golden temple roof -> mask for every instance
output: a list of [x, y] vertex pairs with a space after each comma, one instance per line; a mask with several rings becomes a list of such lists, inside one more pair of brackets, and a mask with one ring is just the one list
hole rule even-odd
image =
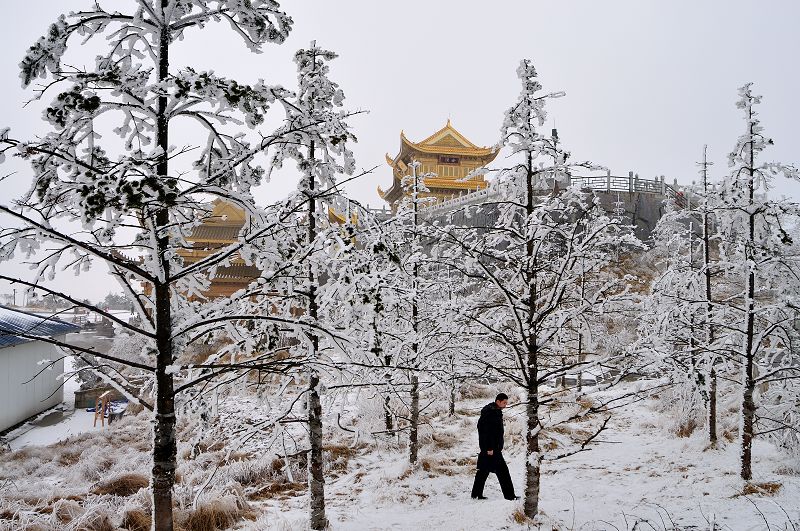
[[470, 141], [454, 127], [449, 119], [445, 126], [420, 142], [413, 142], [406, 137], [403, 131], [401, 131], [401, 150], [397, 157], [392, 158], [387, 153], [386, 157], [388, 165], [393, 166], [401, 161], [401, 157], [404, 152], [413, 151], [429, 154], [448, 154], [470, 156], [488, 159], [483, 163], [488, 163], [496, 157], [497, 151], [495, 147], [479, 147]]

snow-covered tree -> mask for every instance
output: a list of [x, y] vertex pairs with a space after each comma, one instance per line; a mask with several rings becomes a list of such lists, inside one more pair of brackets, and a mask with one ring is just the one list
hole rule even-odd
[[672, 200], [666, 200], [666, 210], [659, 220], [653, 232], [653, 247], [647, 254], [659, 272], [652, 282], [648, 303], [653, 310], [640, 316], [642, 340], [650, 351], [658, 355], [658, 363], [670, 374], [676, 397], [670, 405], [679, 410], [679, 424], [686, 428], [701, 424], [705, 420], [709, 442], [715, 445], [717, 438], [717, 383], [718, 371], [726, 367], [724, 354], [729, 318], [726, 308], [714, 302], [727, 297], [727, 289], [718, 267], [719, 227], [716, 214], [718, 201], [708, 177], [708, 164], [704, 148], [703, 162], [700, 162], [702, 182], [687, 193], [689, 205], [679, 206]]
[[752, 446], [759, 421], [765, 422], [764, 432], [785, 429], [796, 430], [797, 426], [784, 425], [781, 412], [773, 419], [768, 407], [760, 407], [767, 397], [760, 396], [759, 383], [768, 388], [764, 394], [775, 392], [782, 395], [782, 401], [791, 403], [796, 400], [794, 381], [800, 364], [796, 350], [791, 348], [796, 342], [794, 327], [799, 292], [797, 245], [792, 235], [800, 212], [796, 203], [768, 197], [772, 182], [777, 175], [800, 180], [800, 173], [796, 166], [758, 160], [772, 141], [764, 133], [756, 109], [762, 98], [752, 93], [752, 85], [748, 83], [739, 89], [737, 108], [743, 109], [746, 126], [744, 134], [740, 136], [729, 156], [730, 173], [723, 179], [718, 191], [720, 203], [717, 212], [722, 235], [720, 243], [721, 262], [735, 291], [721, 302], [734, 316], [730, 356], [740, 367], [741, 409], [740, 435], [741, 451], [740, 475], [745, 481], [752, 478]]
[[367, 389], [370, 394], [381, 399], [383, 410], [383, 432], [388, 435], [397, 433], [398, 400], [402, 392], [395, 384], [402, 375], [398, 366], [399, 350], [402, 345], [400, 329], [401, 302], [396, 296], [395, 290], [403, 274], [400, 264], [401, 249], [389, 231], [394, 225], [378, 218], [366, 208], [351, 209], [357, 203], [350, 201], [351, 211], [347, 213], [344, 231], [345, 240], [349, 245], [332, 271], [336, 292], [330, 295], [343, 302], [345, 310], [337, 312], [336, 327], [349, 330], [352, 342], [347, 349], [346, 373], [348, 381], [355, 386]]
[[[545, 453], [540, 444], [540, 433], [546, 422], [541, 414], [543, 388], [547, 382], [598, 363], [596, 359], [565, 358], [563, 348], [564, 339], [575, 335], [569, 328], [589, 312], [599, 311], [603, 301], [621, 288], [617, 281], [599, 274], [612, 260], [612, 251], [619, 245], [636, 245], [637, 241], [625, 231], [618, 221], [607, 216], [591, 193], [569, 186], [569, 173], [576, 167], [588, 167], [589, 163], [567, 164], [568, 154], [540, 131], [546, 119], [545, 102], [561, 93], [542, 94], [534, 66], [524, 59], [517, 71], [522, 87], [518, 100], [505, 114], [501, 143], [519, 163], [501, 173], [494, 185], [497, 196], [498, 221], [493, 226], [480, 230], [453, 232], [454, 250], [449, 259], [453, 263], [460, 263], [468, 278], [479, 281], [479, 287], [474, 288], [471, 307], [463, 312], [463, 316], [490, 338], [497, 353], [495, 358], [485, 358], [484, 363], [505, 380], [524, 390], [526, 427], [526, 475], [524, 513], [533, 519], [538, 512], [542, 460]], [[594, 274], [590, 290], [580, 288]]]
[[[14, 205], [0, 205], [0, 210], [19, 224], [0, 232], [0, 259], [8, 260], [19, 254], [35, 262], [38, 278], [30, 280], [3, 274], [3, 279], [45, 292], [109, 318], [126, 337], [137, 338], [138, 350], [105, 353], [52, 340], [56, 344], [132, 373], [116, 372], [116, 383], [153, 412], [153, 526], [160, 530], [172, 529], [172, 495], [177, 461], [175, 427], [182, 395], [231, 371], [284, 371], [296, 362], [251, 354], [269, 343], [276, 325], [305, 331], [312, 348], [325, 332], [312, 316], [282, 315], [265, 310], [264, 302], [273, 287], [297, 261], [286, 263], [287, 227], [295, 228], [303, 211], [312, 221], [317, 214], [313, 181], [334, 169], [328, 153], [350, 157], [343, 146], [349, 135], [340, 129], [342, 115], [327, 111], [341, 102], [341, 91], [317, 77], [321, 69], [310, 65], [331, 57], [330, 52], [300, 52], [301, 84], [298, 95], [260, 81], [250, 85], [170, 62], [173, 44], [208, 25], [224, 21], [253, 53], [268, 43], [283, 43], [293, 23], [274, 0], [135, 0], [131, 8], [108, 11], [95, 2], [88, 9], [60, 17], [29, 50], [21, 64], [23, 85], [46, 79], [35, 95], [41, 101], [55, 92], [43, 115], [51, 130], [32, 142], [19, 140], [2, 130], [0, 151], [29, 160], [35, 176], [29, 193]], [[79, 273], [105, 263], [135, 305], [141, 321], [130, 323], [81, 300], [77, 295], [49, 288], [45, 282], [65, 270]], [[307, 199], [261, 208], [251, 194], [266, 173], [258, 158], [273, 146], [279, 147], [280, 157], [301, 158], [305, 176], [312, 175], [301, 187]], [[234, 244], [225, 246], [190, 264], [182, 262], [180, 251], [192, 248], [186, 237], [211, 214], [210, 199], [221, 199], [244, 211], [246, 221]], [[236, 258], [261, 272], [249, 287], [228, 298], [202, 302], [210, 279]], [[222, 351], [203, 363], [189, 358], [184, 347], [219, 336], [228, 338]], [[179, 122], [208, 136], [205, 146], [176, 148], [170, 136]], [[68, 65], [84, 64], [75, 45], [88, 40], [106, 46], [88, 69]], [[266, 117], [278, 101], [286, 111], [286, 122], [276, 130], [264, 130]], [[148, 376], [153, 383], [133, 387], [126, 375]], [[316, 277], [311, 266], [307, 268], [307, 289], [313, 289]], [[311, 393], [310, 421], [320, 419]], [[315, 500], [312, 514], [324, 518]], [[246, 333], [258, 324], [263, 335]], [[314, 239], [312, 222], [308, 224], [309, 239]], [[314, 362], [315, 351], [303, 362]]]
[[[429, 274], [428, 260], [430, 231], [422, 217], [422, 210], [433, 202], [434, 198], [426, 196], [428, 191], [424, 181], [430, 174], [418, 174], [420, 163], [414, 161], [409, 165], [410, 173], [403, 177], [402, 183], [405, 193], [391, 224], [400, 249], [400, 267], [403, 273], [394, 289], [396, 298], [401, 301], [400, 318], [403, 323], [404, 336], [398, 362], [404, 367], [408, 383], [407, 404], [407, 418], [409, 434], [409, 461], [413, 467], [418, 462], [419, 442], [421, 376], [426, 375], [425, 371], [435, 358], [439, 322], [433, 318], [431, 300], [435, 287]], [[427, 386], [429, 381], [425, 378], [421, 384]]]
[[[302, 174], [295, 200], [305, 212], [302, 227], [306, 229], [292, 258], [298, 266], [295, 279], [297, 283], [287, 295], [299, 298], [296, 306], [303, 309], [305, 322], [313, 326], [303, 329], [300, 339], [306, 364], [308, 382], [307, 401], [307, 416], [310, 446], [309, 459], [310, 525], [312, 529], [324, 529], [328, 524], [325, 512], [323, 457], [323, 415], [321, 397], [323, 386], [319, 371], [321, 352], [320, 335], [317, 329], [325, 326], [324, 311], [334, 301], [322, 299], [321, 286], [332, 253], [338, 253], [346, 246], [324, 221], [328, 209], [339, 195], [335, 178], [341, 174], [352, 174], [356, 165], [347, 142], [355, 140], [345, 121], [348, 113], [342, 109], [344, 94], [340, 87], [328, 77], [329, 67], [327, 63], [337, 57], [335, 53], [320, 48], [313, 41], [308, 49], [299, 50], [295, 56], [298, 72], [298, 88], [296, 97], [291, 102], [285, 101], [289, 118], [283, 135], [286, 139], [273, 158], [274, 166], [282, 165], [286, 159], [294, 159]], [[291, 232], [293, 220], [287, 220], [287, 230]]]
[[702, 415], [703, 405], [705, 355], [707, 351], [701, 337], [702, 323], [705, 307], [701, 306], [703, 287], [699, 256], [698, 225], [693, 213], [679, 206], [669, 198], [665, 203], [665, 211], [657, 223], [652, 235], [652, 248], [648, 254], [659, 273], [652, 281], [648, 302], [650, 310], [639, 317], [641, 338], [641, 344], [649, 354], [655, 355], [655, 361], [669, 377], [673, 385], [673, 399], [670, 404], [678, 418], [678, 422], [682, 427], [695, 426]]

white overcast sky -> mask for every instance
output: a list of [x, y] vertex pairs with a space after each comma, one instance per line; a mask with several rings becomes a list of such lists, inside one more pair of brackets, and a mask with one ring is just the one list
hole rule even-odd
[[[478, 146], [497, 142], [503, 111], [513, 103], [520, 88], [515, 71], [521, 57], [533, 60], [546, 91], [564, 90], [567, 95], [549, 106], [550, 118], [573, 157], [603, 164], [619, 175], [635, 170], [642, 178], [663, 175], [687, 184], [696, 178], [703, 144], [708, 144], [713, 176], [726, 171], [725, 155], [744, 128], [740, 113], [735, 107], [738, 87], [751, 80], [764, 99], [760, 111], [764, 127], [775, 143], [765, 157], [784, 162], [800, 163], [800, 115], [798, 57], [800, 50], [800, 2], [793, 0], [716, 0], [537, 1], [409, 0], [392, 2], [373, 0], [295, 0], [281, 3], [296, 23], [285, 45], [265, 47], [263, 54], [253, 55], [223, 26], [188, 34], [171, 55], [174, 66], [190, 65], [249, 83], [260, 79], [293, 87], [295, 76], [291, 55], [311, 40], [341, 55], [332, 65], [331, 77], [346, 91], [348, 108], [369, 110], [351, 122], [360, 143], [354, 147], [359, 167], [379, 169], [347, 189], [353, 197], [374, 207], [381, 206], [375, 186], [388, 187], [392, 178], [383, 153], [397, 154], [401, 128], [411, 140], [421, 140], [444, 125], [447, 119]], [[20, 87], [17, 66], [25, 51], [61, 12], [86, 7], [90, 0], [28, 0], [24, 2], [4, 2], [0, 36], [0, 128], [10, 126], [14, 135], [25, 137], [42, 130], [39, 107], [21, 109], [29, 94]], [[31, 178], [24, 167], [13, 166], [19, 173], [0, 185], [0, 201], [6, 202], [26, 190]], [[108, 292], [114, 284], [86, 279], [85, 296], [96, 299]], [[800, 184], [778, 182], [774, 192], [800, 198]], [[263, 193], [265, 200], [282, 194], [293, 184], [288, 177]], [[106, 0], [100, 3], [109, 9], [121, 0]]]

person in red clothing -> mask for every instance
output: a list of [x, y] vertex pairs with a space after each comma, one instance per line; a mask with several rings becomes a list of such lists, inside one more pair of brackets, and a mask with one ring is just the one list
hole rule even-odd
[[477, 472], [475, 477], [471, 495], [473, 499], [487, 499], [483, 494], [484, 486], [489, 473], [496, 473], [499, 482], [505, 499], [512, 500], [519, 499], [515, 494], [508, 467], [502, 455], [504, 433], [502, 411], [508, 405], [508, 397], [505, 393], [501, 393], [496, 396], [495, 401], [488, 404], [482, 408], [480, 417], [477, 424], [480, 450], [477, 463]]

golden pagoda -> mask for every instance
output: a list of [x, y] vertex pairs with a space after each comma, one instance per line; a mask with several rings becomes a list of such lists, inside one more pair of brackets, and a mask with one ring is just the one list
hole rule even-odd
[[[218, 199], [213, 202], [212, 214], [202, 221], [186, 239], [191, 247], [177, 251], [186, 266], [193, 264], [205, 258], [219, 249], [231, 245], [237, 241], [240, 232], [246, 221], [244, 210], [222, 200]], [[255, 267], [245, 264], [241, 258], [235, 257], [230, 265], [217, 267], [209, 290], [202, 295], [209, 299], [229, 296], [240, 289], [246, 288], [261, 272]]]
[[417, 143], [410, 141], [401, 130], [400, 136], [401, 142], [400, 152], [392, 159], [387, 153], [386, 161], [393, 170], [393, 182], [389, 189], [385, 191], [378, 187], [378, 195], [392, 206], [392, 212], [396, 211], [397, 205], [404, 194], [401, 183], [402, 178], [412, 172], [409, 166], [413, 160], [419, 162], [418, 174], [434, 173], [434, 177], [425, 178], [425, 185], [431, 191], [421, 195], [435, 197], [438, 203], [462, 195], [484, 189], [488, 186], [482, 174], [466, 178], [469, 173], [490, 163], [497, 155], [496, 148], [476, 146], [455, 129], [449, 119], [444, 127], [427, 138]]

